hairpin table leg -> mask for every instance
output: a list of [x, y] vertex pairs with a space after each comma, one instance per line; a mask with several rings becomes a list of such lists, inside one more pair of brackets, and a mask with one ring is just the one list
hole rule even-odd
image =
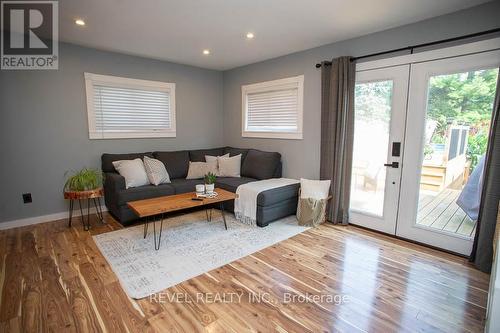
[[149, 217], [150, 216], [146, 217], [146, 222], [144, 224], [144, 239], [146, 238], [148, 229], [149, 221]]
[[96, 214], [100, 222], [104, 224], [105, 222], [103, 216], [102, 208], [100, 202], [100, 198], [92, 198], [96, 210]]
[[78, 199], [81, 216], [81, 221], [83, 225], [85, 231], [88, 231], [90, 228], [90, 199], [87, 199], [87, 219], [85, 222], [85, 216], [83, 212], [82, 204], [81, 203], [81, 199]]
[[220, 206], [221, 213], [224, 223], [225, 228], [227, 231], [227, 225], [225, 216], [224, 211], [224, 203], [222, 202], [221, 201]]
[[205, 208], [207, 222], [211, 222], [212, 218], [212, 209], [211, 207], [206, 209]]
[[156, 234], [156, 221], [153, 221], [154, 231], [154, 240], [155, 250], [159, 250], [161, 243], [161, 238], [163, 226], [164, 216], [163, 212], [161, 215], [161, 218], [160, 227], [158, 241], [157, 243]]
[[71, 227], [73, 213], [74, 205], [74, 201], [75, 200], [71, 199], [69, 201], [69, 214], [68, 227]]

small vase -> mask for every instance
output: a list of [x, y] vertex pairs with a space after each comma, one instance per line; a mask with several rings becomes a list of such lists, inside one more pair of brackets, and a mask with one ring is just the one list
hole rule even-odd
[[203, 195], [205, 191], [205, 186], [203, 184], [199, 184], [195, 186], [197, 196], [198, 195]]
[[205, 184], [205, 190], [207, 194], [212, 194], [214, 191], [214, 185], [213, 183], [211, 184]]

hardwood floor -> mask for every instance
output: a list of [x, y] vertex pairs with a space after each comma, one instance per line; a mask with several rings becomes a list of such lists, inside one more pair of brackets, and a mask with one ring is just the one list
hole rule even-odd
[[[413, 332], [418, 331], [483, 332], [489, 276], [470, 267], [464, 259], [354, 227], [323, 225], [246, 257], [170, 288], [150, 299], [130, 300], [122, 289], [116, 277], [92, 240], [91, 235], [122, 228], [110, 216], [106, 216], [109, 225], [100, 226], [93, 221], [91, 231], [85, 232], [79, 222], [68, 228], [64, 220], [0, 232], [0, 331], [5, 332], [225, 332], [333, 332]], [[309, 296], [308, 303], [298, 296]]]

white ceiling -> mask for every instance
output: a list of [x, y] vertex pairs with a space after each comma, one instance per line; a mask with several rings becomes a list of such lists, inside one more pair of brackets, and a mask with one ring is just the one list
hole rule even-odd
[[[60, 40], [90, 47], [220, 70], [228, 69], [338, 41], [347, 39], [407, 24], [485, 3], [490, 0], [252, 0], [100, 0], [60, 0]], [[75, 18], [83, 18], [87, 26], [81, 27], [74, 24]], [[247, 40], [245, 34], [250, 31], [255, 34], [254, 40]], [[211, 50], [210, 56], [204, 56], [201, 51], [206, 48]]]

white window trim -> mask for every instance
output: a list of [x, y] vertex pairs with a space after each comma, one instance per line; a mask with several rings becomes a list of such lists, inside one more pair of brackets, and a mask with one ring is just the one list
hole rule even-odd
[[[113, 76], [95, 74], [84, 72], [86, 92], [87, 108], [89, 139], [107, 139], [130, 138], [157, 138], [176, 137], [176, 113], [175, 90], [175, 83], [169, 83], [165, 82], [135, 79]], [[129, 88], [144, 88], [159, 91], [168, 92], [170, 96], [170, 105], [171, 129], [166, 130], [146, 131], [142, 132], [138, 131], [128, 132], [104, 133], [96, 130], [94, 103], [94, 93], [93, 84], [111, 85], [116, 87]]]
[[[291, 139], [303, 139], [303, 97], [304, 75], [301, 75], [293, 77], [269, 81], [246, 85], [242, 85], [242, 137], [259, 138]], [[297, 131], [293, 132], [263, 131], [247, 131], [246, 128], [247, 115], [248, 111], [247, 106], [247, 95], [250, 93], [266, 92], [271, 88], [275, 89], [278, 88], [287, 88], [288, 86], [293, 87], [298, 87], [298, 100]]]

